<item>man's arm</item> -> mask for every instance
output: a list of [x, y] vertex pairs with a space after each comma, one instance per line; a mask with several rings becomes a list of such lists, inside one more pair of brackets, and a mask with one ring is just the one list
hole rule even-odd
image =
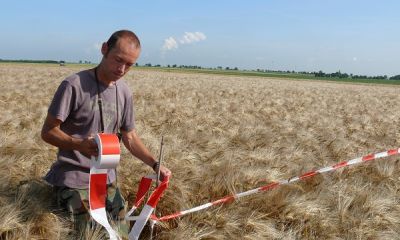
[[[151, 167], [153, 167], [156, 162], [155, 158], [153, 156], [150, 152], [144, 145], [134, 129], [128, 132], [124, 131], [122, 131], [122, 140], [125, 146], [132, 154], [133, 155], [141, 160], [146, 164]], [[165, 167], [161, 166], [160, 171], [161, 179], [171, 174], [171, 171]], [[158, 169], [154, 169], [155, 172]]]
[[97, 146], [93, 138], [91, 137], [84, 139], [73, 138], [61, 130], [60, 127], [62, 121], [56, 118], [50, 114], [48, 114], [45, 120], [44, 124], [42, 128], [41, 135], [42, 139], [46, 142], [61, 149], [70, 150], [77, 150], [89, 157], [93, 155], [93, 156], [97, 156], [98, 152], [97, 151]]

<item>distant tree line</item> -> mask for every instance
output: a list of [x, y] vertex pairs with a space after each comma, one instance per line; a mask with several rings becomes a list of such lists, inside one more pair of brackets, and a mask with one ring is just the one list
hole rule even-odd
[[314, 76], [317, 77], [329, 78], [352, 79], [370, 79], [385, 80], [389, 79], [390, 80], [400, 80], [400, 75], [396, 75], [389, 78], [387, 75], [368, 76], [366, 75], [356, 75], [352, 74], [342, 73], [339, 71], [338, 71], [334, 73], [325, 73], [321, 71], [317, 72], [313, 72]]
[[[0, 62], [20, 63], [39, 63], [56, 64], [66, 64], [66, 61], [62, 60], [58, 61], [54, 60], [23, 60], [25, 59], [18, 60], [0, 59]], [[81, 64], [90, 64], [93, 62], [84, 60], [79, 60], [78, 63]]]
[[79, 62], [77, 63], [82, 64], [91, 64], [91, 61], [83, 60], [79, 60]]
[[[259, 69], [260, 68], [253, 70], [243, 70], [246, 71], [252, 71], [269, 73], [292, 74], [299, 74], [312, 75], [319, 78], [328, 78], [351, 79], [362, 79], [391, 80], [400, 80], [400, 75], [397, 75], [390, 77], [386, 75], [369, 76], [365, 75], [359, 75], [343, 73], [339, 71], [332, 73], [325, 73], [322, 71], [315, 72], [299, 71], [293, 71], [287, 70], [285, 71], [281, 70]], [[236, 67], [226, 67], [218, 66], [214, 68], [207, 68], [195, 65], [179, 65], [175, 64], [171, 65], [169, 64], [164, 67], [170, 68], [196, 69], [222, 70], [236, 71], [240, 70]], [[151, 63], [147, 63], [141, 66], [148, 67], [163, 67], [159, 64], [153, 65]], [[137, 62], [135, 66], [140, 66]]]
[[389, 78], [391, 80], [400, 80], [400, 75], [396, 75]]
[[[208, 68], [200, 66], [194, 65], [185, 65], [169, 64], [165, 66], [161, 66], [160, 64], [152, 65], [151, 63], [147, 63], [141, 66], [146, 67], [164, 67], [171, 68], [196, 69], [201, 69], [218, 70], [239, 70], [238, 67], [230, 68], [231, 67], [226, 67], [224, 68], [220, 66], [213, 68]], [[140, 64], [136, 63], [136, 66], [140, 66]]]
[[[178, 68], [195, 69], [206, 69], [202, 67], [201, 66], [193, 65], [179, 65], [175, 64], [172, 65], [169, 64], [165, 67], [170, 68]], [[164, 67], [159, 64], [153, 65], [151, 63], [147, 63], [142, 66], [149, 67]], [[138, 67], [138, 64], [137, 65]]]
[[0, 59], [0, 62], [7, 62], [14, 63], [12, 62], [21, 63], [45, 63], [58, 64], [63, 61], [47, 60], [12, 60], [4, 59]]

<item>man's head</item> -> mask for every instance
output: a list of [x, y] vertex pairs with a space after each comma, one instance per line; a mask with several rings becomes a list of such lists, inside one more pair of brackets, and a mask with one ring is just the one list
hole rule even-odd
[[114, 33], [110, 37], [107, 42], [103, 43], [101, 50], [103, 57], [100, 65], [103, 71], [104, 76], [106, 81], [116, 81], [127, 73], [132, 65], [135, 63], [140, 54], [140, 42], [137, 36], [132, 32], [128, 30], [121, 30]]
[[140, 41], [136, 35], [136, 34], [128, 30], [120, 30], [118, 31], [113, 33], [105, 44], [107, 45], [107, 50], [106, 55], [107, 55], [109, 51], [113, 49], [116, 45], [119, 39], [124, 38], [131, 42], [132, 44], [136, 46], [136, 48], [140, 49]]

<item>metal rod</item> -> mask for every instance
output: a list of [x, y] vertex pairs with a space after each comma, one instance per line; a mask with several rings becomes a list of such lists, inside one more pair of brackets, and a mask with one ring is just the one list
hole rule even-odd
[[[160, 173], [161, 163], [163, 159], [163, 145], [164, 145], [163, 141], [163, 137], [162, 135], [160, 147], [160, 151], [158, 161], [158, 166], [156, 180], [156, 187], [160, 186], [159, 185], [160, 179]], [[153, 234], [155, 222], [154, 222], [150, 220], [150, 240], [154, 239], [153, 238]], [[154, 215], [156, 215], [156, 208], [154, 208]]]
[[164, 151], [163, 147], [164, 145], [163, 141], [163, 137], [162, 135], [161, 141], [160, 152], [158, 162], [157, 177], [156, 183], [156, 187], [160, 186], [159, 185], [159, 181], [160, 173], [161, 163], [163, 159], [163, 149]]

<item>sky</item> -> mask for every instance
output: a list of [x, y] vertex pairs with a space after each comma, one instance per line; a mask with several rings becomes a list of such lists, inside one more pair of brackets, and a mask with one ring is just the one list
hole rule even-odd
[[215, 67], [219, 66], [232, 68], [307, 71], [342, 72], [367, 75], [386, 75], [391, 76], [400, 74], [400, 1], [340, 0], [229, 0], [204, 0], [200, 1], [166, 0], [141, 1], [127, 0], [90, 0], [80, 1], [76, 0], [60, 1], [40, 0], [34, 1], [22, 0], [1, 1], [0, 17], [0, 59], [15, 59], [62, 60], [70, 62], [89, 61], [96, 63], [101, 60], [100, 47], [115, 30], [126, 29], [134, 31], [141, 40], [142, 52], [137, 62], [141, 65], [148, 63], [166, 65], [195, 65], [205, 67]]

